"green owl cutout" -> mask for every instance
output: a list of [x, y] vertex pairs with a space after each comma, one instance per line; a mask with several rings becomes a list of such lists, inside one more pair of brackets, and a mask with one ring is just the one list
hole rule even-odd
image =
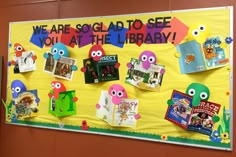
[[[195, 107], [199, 106], [199, 104], [201, 100], [205, 100], [207, 101], [209, 99], [210, 95], [210, 91], [208, 87], [202, 84], [198, 83], [193, 83], [189, 85], [186, 90], [185, 94], [192, 96], [193, 100], [192, 101], [192, 105]], [[167, 102], [167, 103], [169, 106], [173, 105], [173, 102], [170, 98]]]
[[189, 85], [186, 90], [185, 94], [187, 94], [193, 97], [192, 104], [192, 105], [196, 107], [197, 106], [199, 106], [200, 101], [203, 100], [208, 100], [210, 96], [210, 92], [208, 87], [202, 84], [198, 83], [193, 83]]
[[[185, 94], [192, 96], [192, 103], [193, 107], [195, 107], [199, 106], [201, 100], [203, 100], [207, 101], [209, 99], [210, 95], [210, 91], [208, 87], [202, 84], [198, 83], [191, 83], [187, 88]], [[218, 122], [220, 119], [221, 118], [217, 115], [214, 115], [212, 118], [213, 122]], [[168, 101], [167, 99], [167, 104], [170, 106], [174, 104], [173, 100], [169, 99]]]

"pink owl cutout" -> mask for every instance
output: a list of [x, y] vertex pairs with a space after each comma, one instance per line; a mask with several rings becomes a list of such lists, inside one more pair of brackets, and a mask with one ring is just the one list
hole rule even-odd
[[94, 45], [90, 48], [89, 53], [89, 58], [91, 58], [95, 61], [99, 61], [101, 58], [101, 57], [105, 56], [105, 52], [103, 48], [101, 47], [103, 46], [98, 45]]
[[142, 61], [142, 65], [145, 70], [146, 68], [146, 70], [150, 68], [151, 64], [156, 64], [157, 60], [157, 58], [154, 52], [150, 51], [146, 50], [148, 51], [144, 51], [140, 54], [139, 59], [140, 60]]
[[112, 103], [116, 105], [120, 104], [123, 97], [124, 98], [128, 98], [127, 93], [125, 89], [125, 88], [120, 85], [116, 84], [112, 84], [114, 85], [111, 85], [108, 91], [108, 93], [112, 98]]

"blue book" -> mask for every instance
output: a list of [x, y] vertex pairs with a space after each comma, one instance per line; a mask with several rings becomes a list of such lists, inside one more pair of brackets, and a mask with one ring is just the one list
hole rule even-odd
[[224, 66], [228, 63], [228, 58], [226, 58], [225, 53], [223, 48], [221, 48], [221, 41], [219, 37], [215, 37], [217, 38], [209, 38], [201, 45], [197, 42], [194, 40], [190, 41], [177, 45], [177, 51], [180, 52], [181, 56], [179, 57], [179, 61], [180, 69], [182, 74], [200, 72]]

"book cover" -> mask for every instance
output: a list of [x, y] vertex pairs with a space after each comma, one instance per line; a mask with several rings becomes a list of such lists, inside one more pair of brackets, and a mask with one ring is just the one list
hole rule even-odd
[[181, 57], [180, 55], [179, 60], [180, 69], [182, 74], [188, 73], [192, 73], [196, 72], [205, 71], [206, 69], [205, 64], [203, 58], [203, 52], [202, 52], [200, 44], [198, 43], [194, 40], [188, 42], [186, 42], [182, 44], [178, 45], [177, 46], [177, 51], [181, 53]]
[[19, 93], [19, 95], [13, 100], [14, 102], [15, 110], [15, 114], [18, 120], [19, 119], [24, 118], [28, 118], [37, 116], [39, 111], [38, 106], [38, 101], [39, 103], [38, 97], [37, 90], [30, 90], [23, 92]]
[[177, 45], [177, 51], [180, 52], [179, 62], [180, 68], [182, 74], [199, 72], [208, 70], [221, 67], [226, 65], [229, 61], [228, 58], [226, 58], [224, 50], [221, 46], [221, 41], [219, 37], [214, 38], [213, 36], [212, 38], [205, 39], [207, 40], [202, 45], [198, 43], [194, 40], [190, 41]]
[[71, 58], [61, 56], [60, 59], [56, 60], [55, 59], [54, 67], [52, 73], [53, 76], [64, 79], [68, 80], [72, 80], [74, 71], [72, 69], [73, 66], [76, 66], [76, 60]]
[[219, 37], [215, 37], [217, 38], [209, 38], [204, 42], [203, 46], [203, 50], [204, 54], [203, 56], [206, 64], [206, 68], [209, 69], [211, 69], [223, 66], [227, 64], [229, 60], [226, 58], [224, 49], [221, 46], [221, 41]]
[[116, 66], [114, 65], [118, 64], [118, 56], [116, 55], [106, 55], [102, 57], [101, 58], [99, 61], [95, 61], [91, 58], [84, 59], [83, 61], [83, 65], [86, 70], [84, 73], [85, 82], [86, 84], [91, 83], [95, 83], [102, 82], [106, 81], [119, 80], [119, 69], [114, 67]]
[[169, 106], [168, 107], [165, 117], [165, 119], [166, 119], [176, 124], [185, 129], [189, 128], [188, 127], [188, 123], [191, 116], [192, 106], [192, 97], [181, 92], [174, 90], [173, 90], [171, 98], [172, 102], [173, 100], [173, 105]]
[[34, 57], [33, 59], [34, 54], [34, 51], [26, 51], [22, 53], [22, 55], [23, 56], [17, 57], [17, 61], [16, 68], [18, 64], [20, 74], [22, 72], [27, 72], [36, 70], [36, 63]]
[[59, 94], [59, 98], [56, 99], [52, 96], [49, 100], [49, 107], [48, 109], [49, 113], [57, 117], [68, 116], [75, 115], [76, 113], [76, 104], [73, 100], [73, 99], [75, 96], [75, 90], [71, 90], [71, 91], [60, 92]]
[[215, 103], [209, 101], [201, 100], [199, 106], [195, 107], [196, 106], [192, 106], [192, 97], [184, 93], [174, 90], [173, 90], [171, 98], [172, 102], [173, 100], [173, 105], [169, 106], [168, 107], [165, 117], [165, 119], [169, 120], [169, 121], [174, 123], [183, 128], [186, 130], [193, 131], [208, 135], [210, 136], [213, 130], [214, 126], [213, 117], [219, 113], [220, 108], [220, 104]]
[[111, 96], [109, 95], [107, 91], [102, 91], [101, 94], [99, 102], [100, 108], [97, 110], [96, 115], [99, 118], [105, 121], [110, 125], [113, 126], [130, 127], [134, 127], [136, 126], [136, 122], [135, 115], [137, 114], [138, 110], [138, 100], [136, 99], [122, 99], [121, 103], [117, 105], [114, 105], [111, 100]]
[[130, 64], [131, 66], [128, 70], [125, 82], [132, 85], [137, 87], [141, 89], [153, 91], [159, 91], [162, 83], [163, 78], [165, 71], [165, 66], [157, 64], [151, 64], [150, 68], [146, 69], [144, 69], [142, 65], [142, 61], [141, 61], [137, 59], [131, 58]]
[[214, 115], [219, 113], [220, 108], [220, 104], [219, 104], [212, 102], [202, 100], [199, 105], [200, 106], [194, 107], [192, 109], [191, 116], [188, 125], [188, 130], [193, 131], [199, 132], [203, 134], [209, 135], [210, 136], [214, 128], [214, 123], [212, 117], [213, 119]]

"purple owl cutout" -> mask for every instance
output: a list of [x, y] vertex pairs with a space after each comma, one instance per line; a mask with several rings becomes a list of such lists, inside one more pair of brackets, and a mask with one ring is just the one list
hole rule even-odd
[[140, 54], [139, 59], [140, 60], [142, 61], [142, 65], [145, 70], [146, 68], [146, 70], [150, 68], [151, 64], [156, 64], [157, 62], [157, 58], [154, 52], [146, 50], [147, 51], [144, 51]]

